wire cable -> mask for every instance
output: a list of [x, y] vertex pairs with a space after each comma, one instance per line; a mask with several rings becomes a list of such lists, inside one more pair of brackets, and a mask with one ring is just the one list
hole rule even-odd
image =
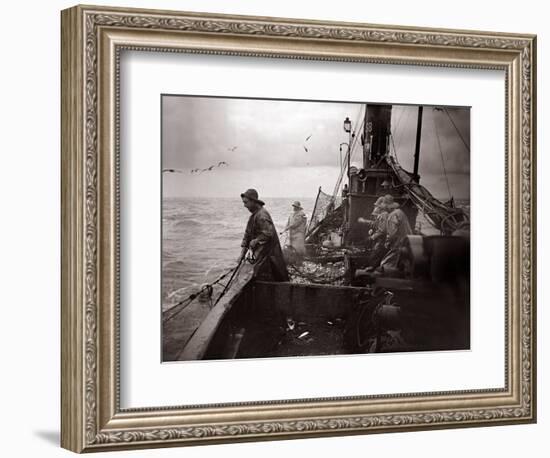
[[228, 290], [235, 277], [239, 271], [242, 265], [245, 258], [245, 257], [246, 256], [242, 255], [237, 266], [235, 267], [231, 276], [228, 282], [216, 300], [213, 306], [215, 307]]
[[[348, 150], [342, 163], [339, 176], [336, 182], [332, 196], [333, 199], [335, 199], [341, 187], [345, 169], [346, 169], [347, 165], [348, 154], [350, 153], [354, 143], [357, 139], [357, 135], [355, 135], [352, 142], [352, 145], [348, 145]], [[360, 109], [355, 121], [356, 126], [360, 118], [364, 108], [366, 106], [361, 104]]]
[[407, 110], [406, 111], [406, 107], [402, 107], [401, 113], [400, 114], [397, 120], [395, 129], [393, 133], [396, 135], [397, 135], [399, 128], [401, 122], [403, 118], [403, 116]]
[[445, 162], [442, 149], [441, 147], [441, 143], [437, 125], [435, 121], [435, 116], [432, 116], [432, 122], [433, 122], [436, 135], [437, 142], [441, 158], [443, 170], [448, 190], [449, 196], [449, 198], [452, 198], [452, 196], [449, 182], [445, 165]]
[[465, 147], [468, 152], [470, 152], [470, 147], [465, 140], [463, 136], [456, 125], [446, 107], [445, 106], [444, 111], [448, 117], [456, 131]]
[[[215, 285], [222, 281], [227, 275], [235, 270], [240, 264], [239, 265], [230, 269], [223, 274], [218, 277], [215, 281], [209, 284], [204, 285], [199, 291], [190, 295], [186, 298], [180, 301], [164, 312], [166, 315], [163, 319], [163, 324], [171, 320], [180, 313], [184, 310], [201, 294], [205, 291], [211, 288]], [[167, 312], [172, 312], [170, 314]]]
[[[402, 133], [399, 137], [397, 142], [397, 146], [395, 149], [396, 151], [399, 150], [402, 142], [403, 141], [404, 133]], [[404, 120], [404, 125], [406, 125], [412, 111], [405, 108], [403, 109], [406, 111], [406, 115]]]

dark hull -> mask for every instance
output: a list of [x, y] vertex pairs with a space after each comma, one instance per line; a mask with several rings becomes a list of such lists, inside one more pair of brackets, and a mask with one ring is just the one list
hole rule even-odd
[[[376, 279], [376, 288], [332, 286], [250, 281], [226, 303], [217, 305], [182, 348], [172, 338], [172, 346], [179, 349], [170, 353], [175, 360], [254, 358], [356, 354], [375, 352], [397, 352], [470, 349], [469, 306], [469, 290], [466, 285], [438, 285], [428, 282], [388, 279]], [[392, 292], [392, 306], [380, 308], [386, 289]]]

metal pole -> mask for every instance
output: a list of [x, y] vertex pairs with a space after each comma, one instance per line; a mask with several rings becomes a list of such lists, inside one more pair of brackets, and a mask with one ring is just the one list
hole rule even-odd
[[363, 123], [363, 168], [366, 169], [370, 168], [370, 162], [369, 153], [370, 155], [368, 138], [367, 138], [369, 130], [368, 129], [368, 105], [365, 105], [365, 111]]
[[308, 227], [306, 233], [306, 237], [309, 236], [311, 228], [312, 220], [312, 219], [315, 214], [315, 213], [317, 206], [319, 196], [321, 192], [322, 187], [320, 185], [318, 191], [318, 192], [314, 206], [313, 211], [309, 220]]
[[419, 162], [419, 158], [421, 138], [423, 108], [424, 106], [419, 106], [418, 113], [417, 131], [416, 136], [415, 154], [414, 159], [414, 163], [413, 176], [414, 180], [418, 183], [420, 178], [418, 174]]
[[345, 213], [346, 229], [344, 232], [342, 240], [343, 244], [347, 243], [347, 236], [351, 226], [350, 221], [350, 207], [352, 187], [351, 185], [350, 162], [351, 164], [351, 138], [352, 136], [350, 128], [348, 143], [348, 162], [347, 166], [348, 168], [348, 194], [347, 201], [345, 205]]
[[348, 148], [348, 162], [347, 166], [348, 170], [348, 186], [350, 189], [351, 191], [350, 171], [351, 153], [351, 128], [349, 133]]

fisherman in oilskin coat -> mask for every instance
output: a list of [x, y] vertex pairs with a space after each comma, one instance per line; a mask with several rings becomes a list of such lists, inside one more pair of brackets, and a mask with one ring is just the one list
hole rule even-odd
[[388, 250], [386, 246], [388, 211], [386, 204], [385, 197], [379, 197], [374, 204], [372, 215], [374, 217], [374, 221], [368, 220], [362, 217], [358, 219], [358, 223], [365, 223], [370, 225], [369, 236], [368, 242], [370, 242], [369, 266], [366, 271], [372, 271], [378, 266], [386, 254]]
[[386, 244], [388, 251], [380, 263], [380, 267], [383, 273], [385, 271], [397, 270], [400, 253], [400, 247], [407, 236], [413, 233], [406, 215], [398, 203], [394, 201], [391, 195], [384, 196], [386, 207], [389, 213], [387, 219], [387, 235]]
[[307, 223], [307, 219], [300, 202], [296, 201], [292, 203], [293, 213], [289, 216], [287, 224], [284, 230], [279, 234], [281, 235], [288, 231], [289, 235], [287, 243], [293, 250], [298, 262], [300, 263], [302, 258], [306, 254], [305, 243], [305, 234]]
[[258, 198], [258, 192], [254, 189], [249, 189], [240, 195], [245, 207], [252, 213], [248, 221], [241, 246], [243, 250], [241, 255], [246, 257], [249, 261], [254, 262], [254, 274], [257, 279], [275, 281], [288, 281], [289, 279], [278, 236], [270, 214], [264, 207], [265, 203]]

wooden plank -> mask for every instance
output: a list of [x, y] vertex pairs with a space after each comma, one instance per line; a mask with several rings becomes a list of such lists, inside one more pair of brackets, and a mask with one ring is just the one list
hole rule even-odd
[[206, 318], [187, 340], [183, 335], [179, 343], [179, 351], [175, 360], [181, 361], [202, 359], [206, 351], [211, 340], [227, 313], [238, 299], [244, 289], [253, 277], [253, 266], [247, 263], [244, 263], [230, 288], [225, 295], [220, 301], [211, 311]]

